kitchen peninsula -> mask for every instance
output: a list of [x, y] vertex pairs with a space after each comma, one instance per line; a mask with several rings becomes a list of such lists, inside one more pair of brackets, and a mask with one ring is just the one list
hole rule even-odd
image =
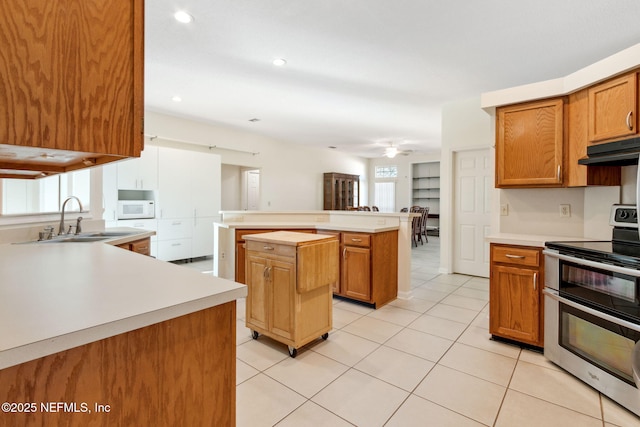
[[[232, 425], [235, 421], [235, 353], [236, 299], [246, 296], [245, 286], [131, 252], [112, 245], [126, 243], [121, 238], [111, 242], [6, 244], [0, 246], [0, 401], [10, 403], [0, 414], [0, 425]], [[131, 235], [130, 239], [139, 239], [142, 235]]]
[[[370, 251], [371, 269], [380, 268], [387, 262], [393, 271], [384, 271], [385, 275], [392, 274], [393, 283], [392, 295], [372, 284], [371, 295], [356, 295], [355, 299], [377, 306], [384, 304], [396, 297], [407, 299], [411, 297], [411, 218], [417, 214], [410, 213], [392, 213], [353, 211], [222, 211], [222, 221], [214, 224], [214, 275], [242, 282], [243, 275], [244, 253], [242, 235], [258, 232], [283, 230], [330, 234], [340, 233], [342, 245], [340, 252], [342, 259], [342, 281], [349, 280], [344, 273], [344, 256], [348, 256], [352, 246], [359, 246], [352, 251], [363, 253], [374, 244], [380, 249]], [[372, 280], [380, 280], [380, 275], [372, 275]], [[397, 267], [392, 263], [397, 260]], [[389, 244], [391, 238], [393, 245]]]

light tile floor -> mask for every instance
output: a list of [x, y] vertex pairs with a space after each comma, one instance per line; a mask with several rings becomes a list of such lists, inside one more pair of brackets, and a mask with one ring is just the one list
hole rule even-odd
[[[488, 331], [488, 311], [489, 289], [488, 279], [468, 276], [439, 274], [439, 237], [429, 236], [429, 243], [412, 249], [412, 286], [414, 297], [410, 300], [397, 300], [377, 310], [335, 298], [333, 307], [334, 329], [326, 341], [320, 340], [300, 349], [295, 359], [290, 358], [286, 346], [262, 336], [254, 341], [244, 323], [245, 308], [243, 300], [238, 301], [237, 346], [237, 423], [238, 427], [283, 426], [484, 426], [517, 427], [536, 426], [589, 427], [640, 426], [640, 419], [549, 362], [539, 353], [491, 340]], [[210, 272], [211, 259], [181, 265]]]

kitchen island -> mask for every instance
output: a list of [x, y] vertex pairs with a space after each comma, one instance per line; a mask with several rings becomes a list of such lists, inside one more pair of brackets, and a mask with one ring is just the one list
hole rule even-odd
[[[386, 233], [388, 238], [393, 238], [393, 245], [386, 244], [386, 251], [375, 250], [390, 265], [384, 272], [384, 281], [388, 283], [391, 275], [393, 291], [392, 295], [386, 292], [379, 302], [383, 304], [397, 298], [409, 299], [412, 295], [411, 288], [411, 220], [415, 213], [393, 213], [350, 211], [222, 211], [222, 221], [214, 224], [214, 250], [213, 263], [214, 275], [242, 282], [243, 278], [244, 254], [242, 234], [250, 234], [258, 232], [283, 230], [330, 234], [337, 232], [346, 233], [359, 233], [382, 237]], [[376, 257], [372, 247], [371, 268], [380, 268], [386, 263]], [[382, 277], [377, 271], [372, 270], [374, 279]], [[363, 243], [369, 241], [367, 236], [363, 236]], [[368, 300], [375, 304], [375, 296]], [[364, 297], [359, 299], [366, 302], [369, 297]]]
[[[10, 403], [0, 414], [0, 425], [232, 425], [235, 421], [235, 357], [236, 299], [246, 296], [246, 286], [210, 276], [100, 242], [77, 243], [2, 244], [0, 250], [0, 401]], [[116, 239], [113, 244], [125, 243], [122, 239]]]

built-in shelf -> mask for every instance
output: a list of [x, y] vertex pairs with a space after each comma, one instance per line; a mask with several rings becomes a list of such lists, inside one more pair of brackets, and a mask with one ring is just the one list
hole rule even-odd
[[426, 163], [419, 163], [413, 164], [412, 177], [412, 205], [416, 206], [429, 207], [429, 216], [427, 224], [429, 234], [439, 234], [440, 189], [440, 162], [430, 162]]

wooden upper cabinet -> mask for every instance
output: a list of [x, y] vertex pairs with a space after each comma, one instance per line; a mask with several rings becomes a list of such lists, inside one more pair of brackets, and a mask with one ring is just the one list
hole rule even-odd
[[0, 2], [0, 43], [3, 47], [0, 59], [0, 177], [35, 178], [101, 164], [127, 157], [138, 157], [143, 147], [143, 64], [144, 0], [26, 0]]
[[560, 98], [502, 107], [497, 109], [496, 150], [496, 187], [559, 187], [563, 185], [563, 164], [564, 112], [565, 98]]
[[589, 124], [588, 115], [588, 89], [584, 89], [569, 95], [568, 112], [568, 143], [565, 152], [566, 158], [565, 185], [569, 187], [579, 187], [591, 185], [609, 186], [614, 185], [621, 185], [621, 170], [620, 166], [579, 165], [578, 161], [583, 158], [587, 157], [588, 135], [588, 128]]
[[637, 72], [632, 72], [589, 88], [588, 92], [589, 114], [589, 141], [598, 142], [621, 138], [638, 134], [637, 118], [638, 106], [638, 95], [637, 91], [638, 81]]

